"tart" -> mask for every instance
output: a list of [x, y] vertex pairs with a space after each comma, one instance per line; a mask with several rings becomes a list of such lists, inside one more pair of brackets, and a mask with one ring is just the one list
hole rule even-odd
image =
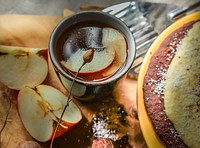
[[[138, 111], [141, 128], [148, 146], [151, 147], [189, 147], [194, 146], [186, 141], [184, 137], [185, 133], [180, 130], [179, 126], [184, 124], [180, 123], [177, 127], [177, 122], [181, 121], [183, 123], [182, 116], [178, 116], [180, 119], [175, 120], [177, 115], [181, 115], [185, 110], [180, 113], [181, 110], [179, 109], [177, 114], [177, 110], [172, 110], [178, 104], [179, 105], [181, 101], [179, 99], [179, 104], [174, 102], [175, 106], [171, 105], [175, 99], [168, 99], [173, 97], [169, 95], [173, 89], [169, 89], [172, 85], [170, 87], [169, 83], [173, 84], [173, 83], [180, 81], [171, 75], [169, 77], [169, 70], [175, 75], [179, 75], [179, 71], [183, 68], [178, 64], [174, 64], [179, 66], [179, 68], [173, 66], [170, 64], [183, 62], [174, 59], [179, 59], [179, 55], [180, 57], [184, 57], [184, 53], [180, 56], [178, 49], [182, 50], [184, 44], [186, 44], [181, 42], [186, 42], [190, 43], [187, 38], [188, 34], [193, 27], [200, 22], [200, 12], [197, 12], [181, 19], [170, 26], [162, 33], [152, 45], [149, 50], [144, 60], [138, 80], [137, 99], [138, 107]], [[196, 77], [200, 77], [198, 75], [199, 70], [195, 70], [198, 72]], [[178, 85], [183, 86], [183, 83], [177, 84]], [[187, 75], [182, 75], [186, 78], [187, 78]], [[167, 98], [166, 92], [169, 97]], [[168, 83], [168, 79], [172, 79], [169, 81]], [[197, 55], [197, 60], [199, 60]], [[186, 65], [189, 63], [187, 61]], [[196, 64], [198, 69], [198, 64]], [[166, 85], [168, 87], [166, 90]], [[190, 83], [187, 85], [190, 86]], [[189, 105], [184, 103], [182, 104]], [[187, 69], [183, 72], [187, 71]], [[180, 95], [182, 98], [184, 97]], [[197, 94], [198, 96], [198, 89]]]

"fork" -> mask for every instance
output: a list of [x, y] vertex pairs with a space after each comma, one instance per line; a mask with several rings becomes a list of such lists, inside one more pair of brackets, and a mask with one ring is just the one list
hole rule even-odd
[[112, 6], [105, 9], [103, 11], [115, 16], [125, 22], [126, 24], [129, 28], [133, 35], [135, 39], [136, 45], [136, 50], [135, 63], [130, 71], [133, 75], [137, 75], [138, 73], [137, 68], [139, 68], [142, 63], [142, 60], [139, 58], [143, 58], [146, 53], [147, 52], [149, 47], [156, 38], [157, 38], [158, 34], [155, 30], [154, 32], [153, 26], [148, 23], [146, 18], [145, 18], [143, 13], [139, 11], [137, 4], [135, 1], [131, 1], [133, 2], [127, 2]]
[[[144, 7], [144, 8], [142, 12], [139, 8], [139, 2], [140, 1], [136, 0], [134, 1], [121, 3], [121, 4], [114, 5], [103, 10], [102, 11], [110, 14], [115, 16], [125, 22], [126, 24], [129, 28], [133, 35], [135, 39], [136, 47], [136, 52], [135, 61], [130, 71], [134, 76], [137, 76], [144, 57], [148, 50], [151, 45], [158, 36], [160, 34], [154, 29], [155, 25], [150, 24], [148, 21], [146, 16], [148, 15], [150, 9], [154, 9], [153, 12], [156, 8], [156, 6], [151, 8], [154, 5], [150, 3], [148, 3], [148, 7]], [[198, 1], [194, 3], [193, 4], [186, 7], [173, 9], [172, 11], [166, 12], [162, 12], [160, 13], [164, 13], [167, 22], [165, 27], [169, 26], [172, 23], [186, 14], [186, 12], [193, 10], [199, 6], [200, 6], [200, 2]], [[163, 4], [155, 4], [156, 5], [161, 5], [159, 6], [165, 5]], [[168, 7], [170, 7], [167, 5], [163, 7], [163, 8]], [[161, 7], [160, 11], [164, 11]], [[158, 13], [160, 12], [155, 12]]]

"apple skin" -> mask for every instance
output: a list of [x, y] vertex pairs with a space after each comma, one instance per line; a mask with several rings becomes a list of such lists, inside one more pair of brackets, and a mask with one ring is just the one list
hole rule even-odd
[[[67, 101], [67, 97], [58, 90], [50, 86], [46, 85], [39, 85], [34, 88], [26, 87], [25, 87], [19, 91], [17, 103], [18, 107], [18, 111], [22, 122], [24, 126], [31, 136], [37, 140], [41, 142], [45, 142], [51, 140], [55, 131], [56, 126], [65, 105]], [[69, 131], [82, 119], [82, 115], [79, 108], [71, 101], [69, 105], [66, 110], [62, 119], [61, 125], [58, 130], [56, 136], [57, 137], [61, 136]]]
[[34, 87], [42, 83], [45, 79], [48, 73], [47, 50], [48, 49], [38, 48], [27, 48], [23, 47], [5, 46], [0, 46], [0, 72], [1, 70], [0, 77], [0, 82], [1, 82], [8, 87], [12, 89], [19, 90], [25, 86]]
[[40, 57], [46, 59], [44, 60], [48, 61], [48, 49], [46, 48], [39, 50], [36, 54], [40, 56]]
[[[68, 133], [69, 132], [77, 125], [73, 123], [74, 124], [66, 123], [61, 123], [64, 125], [68, 127], [66, 131], [66, 128], [60, 127], [62, 126], [59, 127], [57, 132], [55, 138], [57, 138], [63, 135]], [[57, 124], [57, 121], [53, 126], [53, 131], [51, 136], [49, 140], [48, 140], [49, 142], [52, 138], [54, 134]]]

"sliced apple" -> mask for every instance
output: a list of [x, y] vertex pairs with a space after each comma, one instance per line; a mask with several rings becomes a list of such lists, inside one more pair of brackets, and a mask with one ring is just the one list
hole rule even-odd
[[[89, 63], [88, 63], [81, 68], [80, 74], [89, 73], [95, 73], [107, 68], [109, 66], [110, 66], [113, 61], [115, 57], [115, 52], [114, 48], [106, 48], [101, 51], [95, 51], [94, 53], [93, 60]], [[80, 68], [84, 61], [83, 62], [83, 57], [87, 51], [87, 50], [85, 51], [80, 49], [76, 52], [66, 61], [61, 61], [61, 64], [66, 68], [70, 70], [70, 71], [77, 72], [79, 68]]]
[[[67, 101], [67, 97], [58, 90], [50, 86], [46, 85], [40, 85], [34, 88], [25, 87], [21, 89], [18, 95], [18, 108], [19, 114], [23, 123], [25, 127], [32, 137], [39, 141], [44, 142], [50, 140], [51, 140], [52, 137], [59, 119], [60, 118], [65, 105]], [[56, 135], [56, 137], [58, 137], [62, 135], [68, 131], [82, 119], [82, 115], [78, 107], [71, 101], [65, 112], [61, 122], [60, 126]]]
[[0, 46], [0, 75], [0, 82], [1, 82], [10, 88], [18, 90], [24, 87], [25, 86], [34, 87], [38, 85], [43, 82], [46, 77], [48, 72], [47, 55], [47, 49], [37, 48], [28, 48], [20, 47], [4, 46]]
[[122, 33], [121, 34], [118, 30], [110, 28], [104, 28], [103, 31], [103, 37], [102, 42], [104, 46], [108, 48], [112, 48], [115, 49], [115, 59], [111, 65], [104, 71], [103, 72], [103, 76], [108, 76], [113, 74], [119, 70], [122, 65], [123, 65], [126, 60], [127, 54], [127, 46], [126, 41]]
[[[103, 76], [107, 76], [112, 74], [114, 73], [122, 66], [126, 59], [127, 52], [127, 48], [126, 41], [122, 33], [115, 29], [109, 28], [106, 28], [102, 29], [102, 45], [106, 48], [100, 51], [95, 51], [94, 54], [93, 60], [82, 67], [80, 74], [92, 74], [103, 71]], [[83, 56], [87, 51], [88, 50], [84, 51], [80, 49], [75, 52], [67, 61], [61, 61], [61, 63], [64, 67], [73, 72], [77, 72], [78, 70], [81, 66], [83, 62]]]

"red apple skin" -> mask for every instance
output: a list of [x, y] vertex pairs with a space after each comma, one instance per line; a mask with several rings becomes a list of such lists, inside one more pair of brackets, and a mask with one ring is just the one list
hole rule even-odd
[[[112, 62], [111, 62], [106, 66], [101, 69], [95, 71], [89, 72], [81, 72], [80, 70], [79, 75], [80, 75], [84, 76], [92, 74], [93, 75], [98, 74], [96, 73], [100, 73], [108, 68], [112, 65], [116, 58], [115, 57], [116, 54], [114, 54], [114, 58], [113, 58]], [[61, 63], [61, 64], [64, 68], [65, 69], [68, 71], [69, 71], [75, 74], [78, 72], [76, 71], [70, 70], [70, 69], [66, 67]]]
[[[96, 71], [90, 72], [81, 72], [80, 70], [79, 74], [82, 75], [95, 74], [99, 73], [105, 70], [111, 65], [112, 65], [112, 64], [114, 60], [112, 62], [105, 67]], [[69, 68], [65, 68], [69, 71], [71, 71], [71, 72], [76, 74], [78, 72], [68, 69]]]
[[[113, 65], [116, 61], [116, 57], [115, 57], [112, 62], [105, 67], [96, 71], [90, 72], [82, 72], [80, 71], [78, 75], [79, 76], [84, 79], [84, 80], [89, 81], [97, 79], [101, 79], [107, 77], [108, 77], [116, 72], [118, 69], [113, 72], [112, 74], [110, 73], [109, 73], [106, 75], [102, 74], [109, 69], [109, 68], [113, 66]], [[64, 66], [63, 65], [64, 69], [67, 69], [65, 70], [69, 71], [75, 75], [76, 75], [77, 72], [69, 69]]]
[[[72, 124], [69, 126], [68, 125], [70, 124], [64, 123], [66, 124], [61, 123], [64, 125], [68, 126], [69, 127], [67, 129], [64, 128], [60, 126], [59, 127], [55, 137], [56, 138], [63, 136], [63, 135], [68, 133], [69, 132], [74, 128], [76, 124], [78, 124], [78, 122], [73, 124]], [[50, 141], [53, 137], [57, 124], [52, 125], [54, 126], [53, 129], [52, 135], [51, 136], [49, 140], [47, 141]]]
[[[82, 117], [80, 120], [75, 123], [65, 122], [64, 121], [60, 123], [64, 126], [65, 126], [69, 127], [67, 129], [61, 126], [60, 125], [56, 134], [55, 138], [57, 138], [67, 133], [73, 129], [82, 119]], [[55, 130], [56, 130], [57, 122], [54, 122], [52, 126], [53, 126], [53, 130], [51, 138], [49, 139], [50, 141], [53, 137]], [[79, 109], [80, 110], [79, 106], [77, 106]]]
[[[56, 138], [63, 136], [65, 134], [66, 134], [72, 130], [75, 126], [75, 125], [79, 123], [80, 121], [79, 121], [75, 123], [62, 122], [62, 125], [69, 127], [66, 129], [63, 127], [59, 126], [58, 130], [55, 137]], [[55, 130], [56, 130], [57, 122], [56, 122], [52, 124], [53, 128], [53, 131], [51, 137], [46, 141], [42, 141], [45, 142], [52, 140]], [[18, 110], [18, 114], [22, 123], [23, 125], [23, 123], [20, 116], [19, 112]], [[17, 111], [18, 109], [18, 96], [17, 98]], [[79, 119], [81, 120], [83, 118]]]
[[[85, 80], [86, 81], [90, 81], [104, 78], [108, 77], [114, 74], [119, 70], [121, 65], [124, 65], [122, 64], [116, 68], [114, 67], [117, 62], [115, 58], [111, 64], [106, 67], [104, 67], [104, 68], [94, 72], [79, 72], [78, 76]], [[76, 75], [76, 72], [72, 71], [68, 69], [67, 70], [71, 72], [75, 75]], [[113, 66], [114, 68], [112, 69]]]
[[46, 48], [43, 49], [37, 52], [38, 55], [43, 58], [48, 62], [48, 49]]

